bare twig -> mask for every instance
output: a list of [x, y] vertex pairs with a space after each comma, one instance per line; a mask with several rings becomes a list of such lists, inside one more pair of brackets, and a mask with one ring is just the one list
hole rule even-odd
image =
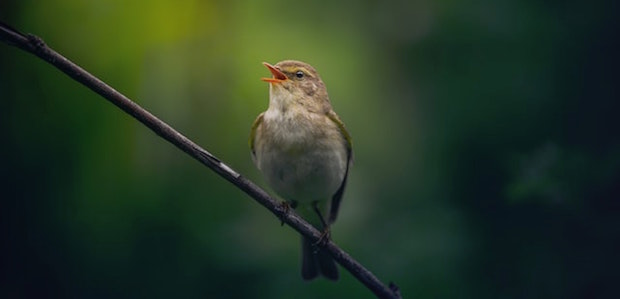
[[[238, 173], [217, 158], [147, 111], [117, 91], [49, 47], [39, 37], [28, 34], [23, 34], [0, 21], [0, 40], [35, 55], [51, 64], [69, 76], [103, 97], [142, 123], [154, 132], [215, 172], [242, 190], [270, 211], [280, 219], [304, 236], [317, 242], [322, 234], [294, 212], [284, 208], [280, 203], [255, 184]], [[397, 287], [391, 283], [389, 287], [382, 283], [379, 279], [330, 240], [325, 245], [323, 250], [327, 250], [334, 258], [338, 262], [377, 296], [381, 298], [401, 298]]]

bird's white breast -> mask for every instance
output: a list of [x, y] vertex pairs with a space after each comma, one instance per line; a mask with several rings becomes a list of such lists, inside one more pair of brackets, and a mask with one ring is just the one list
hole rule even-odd
[[260, 141], [255, 145], [256, 157], [255, 162], [273, 189], [280, 195], [288, 200], [295, 200], [303, 203], [330, 198], [337, 190], [343, 181], [346, 170], [347, 152], [343, 138], [337, 126], [327, 116], [319, 114], [302, 111], [303, 107], [292, 105], [285, 110], [271, 108], [264, 113]]

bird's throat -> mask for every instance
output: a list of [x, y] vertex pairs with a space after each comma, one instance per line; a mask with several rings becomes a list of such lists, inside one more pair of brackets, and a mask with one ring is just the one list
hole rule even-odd
[[270, 95], [269, 110], [278, 111], [282, 113], [286, 113], [292, 105], [296, 105], [295, 100], [292, 94], [283, 90], [282, 91], [283, 87], [275, 86], [271, 85], [270, 91]]

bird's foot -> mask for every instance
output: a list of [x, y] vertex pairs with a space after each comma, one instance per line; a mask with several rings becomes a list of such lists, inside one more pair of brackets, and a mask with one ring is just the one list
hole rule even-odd
[[284, 224], [284, 219], [285, 215], [287, 215], [291, 209], [295, 209], [297, 205], [298, 204], [294, 201], [290, 203], [287, 201], [282, 201], [280, 204], [280, 208], [282, 212], [279, 218], [280, 218], [281, 222], [281, 226], [285, 225]]
[[317, 251], [319, 247], [323, 247], [330, 241], [331, 237], [331, 231], [329, 227], [324, 227], [326, 228], [322, 231], [320, 236], [318, 240], [313, 244], [317, 249]]

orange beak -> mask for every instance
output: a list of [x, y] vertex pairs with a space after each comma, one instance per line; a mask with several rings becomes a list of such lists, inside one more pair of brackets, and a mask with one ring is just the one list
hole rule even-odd
[[264, 64], [269, 70], [272, 73], [273, 77], [271, 78], [261, 78], [261, 80], [266, 82], [273, 83], [280, 83], [285, 81], [288, 79], [286, 75], [272, 65], [266, 62], [263, 62], [263, 66]]

